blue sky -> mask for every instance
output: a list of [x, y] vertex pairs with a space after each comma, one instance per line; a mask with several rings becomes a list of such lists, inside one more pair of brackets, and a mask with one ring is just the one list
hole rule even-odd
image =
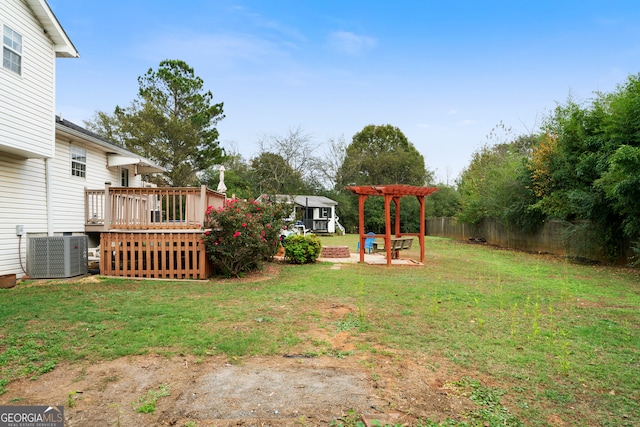
[[535, 131], [557, 103], [564, 103], [570, 94], [578, 101], [588, 101], [596, 91], [611, 92], [631, 74], [640, 73], [640, 4], [635, 1], [546, 1], [409, 1], [197, 0], [180, 2], [157, 0], [47, 0], [82, 57], [57, 60], [57, 112], [80, 125], [98, 110], [111, 113], [116, 105], [128, 106], [138, 91], [137, 78], [164, 59], [181, 59], [190, 64], [212, 92], [215, 102], [223, 102], [226, 118], [219, 123], [220, 142], [249, 158], [258, 152], [257, 140], [267, 135], [287, 135], [290, 129], [300, 128], [317, 146], [317, 154], [322, 156], [330, 138], [350, 139], [367, 124], [398, 126], [424, 157], [427, 167], [435, 172], [439, 181], [452, 183], [493, 128], [501, 122], [518, 134]]

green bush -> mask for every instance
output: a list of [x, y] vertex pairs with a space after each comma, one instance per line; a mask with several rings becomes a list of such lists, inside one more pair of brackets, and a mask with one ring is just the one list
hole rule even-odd
[[321, 252], [322, 246], [319, 238], [312, 234], [306, 236], [293, 234], [285, 238], [283, 244], [285, 252], [285, 258], [289, 263], [298, 264], [313, 263], [319, 256]]
[[204, 240], [208, 256], [211, 260], [216, 270], [227, 276], [239, 277], [242, 273], [259, 268], [260, 262], [271, 259], [277, 252], [280, 246], [279, 235], [281, 227], [282, 210], [280, 206], [272, 204], [265, 200], [260, 202], [248, 200], [231, 199], [226, 201], [223, 207], [215, 209], [210, 206], [206, 211]]

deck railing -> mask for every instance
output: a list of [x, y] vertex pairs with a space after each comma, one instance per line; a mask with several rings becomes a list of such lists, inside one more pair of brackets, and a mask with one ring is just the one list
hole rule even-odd
[[85, 189], [85, 224], [87, 231], [126, 230], [146, 230], [199, 229], [203, 225], [206, 210], [209, 205], [215, 208], [223, 206], [225, 195], [209, 189], [204, 185], [199, 188], [195, 187], [170, 187], [148, 188], [115, 187], [107, 186], [101, 190]]

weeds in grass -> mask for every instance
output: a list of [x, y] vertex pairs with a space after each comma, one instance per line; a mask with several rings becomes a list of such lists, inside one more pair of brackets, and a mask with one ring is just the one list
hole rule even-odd
[[336, 328], [338, 332], [354, 330], [355, 329], [360, 332], [364, 332], [368, 330], [369, 326], [365, 319], [360, 316], [355, 316], [351, 313], [349, 313], [341, 320], [336, 322]]
[[558, 341], [558, 348], [556, 356], [559, 362], [559, 370], [562, 375], [566, 377], [569, 373], [571, 367], [570, 354], [571, 356], [570, 341], [568, 335], [564, 330], [560, 330], [559, 334], [561, 338]]
[[361, 419], [360, 414], [353, 410], [349, 410], [347, 415], [344, 416], [332, 421], [329, 425], [331, 427], [366, 427], [364, 423]]
[[482, 310], [480, 307], [479, 298], [475, 297], [474, 296], [475, 308], [475, 321], [477, 322], [479, 329], [482, 329], [485, 321], [483, 316], [482, 315]]
[[510, 332], [511, 340], [514, 342], [519, 335], [518, 322], [519, 318], [518, 313], [518, 302], [514, 303], [511, 309], [510, 324]]
[[294, 425], [296, 426], [300, 426], [304, 427], [307, 426], [307, 420], [306, 416], [302, 415], [294, 420]]
[[75, 396], [81, 392], [76, 391], [72, 391], [68, 393], [68, 395], [67, 404], [69, 408], [73, 408], [75, 405]]
[[120, 417], [122, 413], [120, 406], [118, 403], [114, 403], [108, 406], [113, 407], [116, 409], [116, 420], [113, 425], [117, 427], [119, 427], [121, 426], [120, 421]]
[[515, 416], [510, 413], [501, 403], [501, 399], [505, 392], [504, 390], [497, 388], [490, 388], [482, 385], [478, 380], [470, 378], [464, 378], [453, 385], [463, 388], [464, 393], [468, 395], [469, 399], [476, 403], [478, 407], [471, 412], [470, 418], [477, 421], [478, 425], [499, 426], [509, 426], [514, 427], [523, 426], [523, 423]]
[[366, 325], [366, 319], [364, 307], [365, 299], [365, 295], [364, 278], [361, 277], [359, 282], [357, 302], [358, 319], [361, 325]]
[[144, 395], [140, 397], [137, 401], [132, 403], [135, 411], [141, 413], [151, 413], [155, 411], [157, 402], [160, 397], [170, 396], [169, 387], [165, 385], [161, 385], [158, 390], [150, 390]]
[[540, 306], [538, 301], [536, 301], [533, 307], [532, 313], [531, 328], [531, 333], [529, 336], [530, 340], [535, 341], [537, 340], [540, 333], [540, 318], [541, 320]]
[[343, 359], [354, 354], [354, 352], [352, 351], [346, 351], [333, 349], [329, 349], [324, 353], [328, 356], [334, 357], [339, 359]]
[[438, 295], [438, 287], [436, 284], [433, 288], [433, 292], [431, 302], [431, 311], [432, 317], [434, 317], [435, 318], [438, 311], [439, 300]]

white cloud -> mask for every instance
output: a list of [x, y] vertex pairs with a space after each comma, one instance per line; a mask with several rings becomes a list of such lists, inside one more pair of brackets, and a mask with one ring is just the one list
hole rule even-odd
[[265, 58], [274, 56], [281, 56], [285, 53], [271, 42], [244, 34], [185, 34], [179, 40], [169, 37], [162, 37], [155, 39], [140, 47], [139, 52], [154, 57], [162, 54], [167, 57], [208, 57], [219, 64], [232, 64], [238, 61], [246, 61], [253, 62]]
[[466, 119], [457, 123], [457, 125], [462, 126], [468, 126], [473, 125], [478, 123], [477, 121], [468, 119]]
[[332, 49], [339, 52], [351, 55], [358, 54], [370, 50], [375, 47], [377, 43], [376, 39], [368, 36], [358, 35], [354, 33], [345, 31], [335, 31], [328, 34], [328, 46]]

